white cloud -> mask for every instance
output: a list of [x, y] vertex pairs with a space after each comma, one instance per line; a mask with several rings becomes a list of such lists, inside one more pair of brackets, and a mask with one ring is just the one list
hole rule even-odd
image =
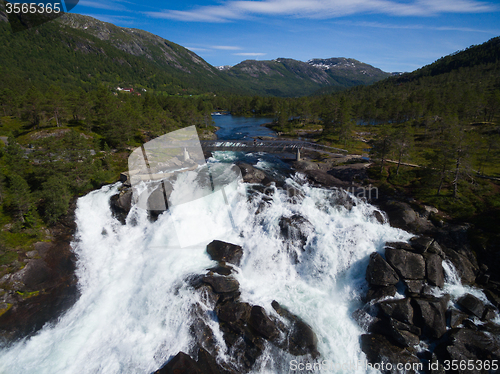
[[185, 47], [188, 49], [192, 51], [199, 52], [209, 51], [210, 50], [205, 48], [189, 47]]
[[216, 45], [214, 46], [210, 46], [210, 48], [218, 50], [240, 50], [243, 48], [236, 46], [230, 46]]
[[500, 8], [488, 2], [475, 0], [363, 0], [262, 0], [258, 1], [240, 0], [229, 0], [220, 5], [212, 6], [204, 6], [185, 11], [173, 10], [165, 10], [158, 12], [146, 12], [150, 17], [172, 19], [184, 21], [213, 22], [227, 22], [261, 15], [274, 16], [286, 16], [300, 18], [332, 18], [362, 13], [371, 13], [401, 16], [429, 16], [444, 13], [479, 13], [496, 11]]
[[466, 27], [444, 26], [431, 26], [419, 24], [392, 24], [373, 22], [357, 22], [343, 21], [339, 21], [334, 23], [345, 25], [360, 27], [384, 28], [389, 29], [404, 29], [423, 30], [448, 31], [476, 32], [481, 33], [486, 33], [494, 35], [498, 35], [500, 32], [499, 30], [491, 30], [471, 28]]
[[268, 53], [236, 53], [232, 55], [241, 56], [264, 56]]

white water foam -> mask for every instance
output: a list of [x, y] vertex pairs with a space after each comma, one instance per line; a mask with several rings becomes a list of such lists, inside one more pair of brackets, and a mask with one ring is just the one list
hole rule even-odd
[[[119, 190], [117, 184], [91, 193], [79, 199], [76, 213], [78, 230], [77, 239], [73, 246], [78, 259], [77, 272], [81, 296], [72, 308], [54, 324], [46, 326], [35, 335], [0, 352], [0, 374], [34, 373], [41, 374], [105, 373], [110, 374], [151, 373], [179, 351], [188, 351], [193, 342], [189, 332], [192, 306], [201, 298], [184, 281], [188, 275], [203, 273], [205, 269], [214, 265], [205, 251], [206, 243], [181, 249], [169, 212], [163, 213], [154, 224], [148, 221], [146, 212], [133, 208], [123, 226], [111, 215], [108, 199]], [[365, 272], [371, 251], [382, 251], [385, 241], [406, 241], [411, 234], [380, 223], [373, 217], [374, 206], [358, 201], [351, 211], [335, 203], [335, 192], [295, 184], [295, 180], [287, 180], [304, 194], [304, 199], [297, 203], [290, 202], [285, 191], [277, 190], [271, 198], [260, 194], [252, 201], [244, 201], [233, 207], [234, 224], [238, 229], [214, 238], [242, 245], [244, 249], [242, 264], [236, 276], [241, 286], [243, 300], [262, 306], [270, 313], [274, 313], [271, 303], [274, 299], [310, 324], [317, 335], [321, 359], [340, 365], [354, 364], [365, 359], [359, 345], [361, 330], [349, 315], [362, 304], [360, 297], [366, 290]], [[304, 251], [297, 249], [298, 264], [291, 260], [278, 224], [280, 217], [289, 217], [298, 213], [312, 224]], [[270, 353], [274, 349], [270, 344], [255, 368], [255, 373], [289, 373], [289, 360], [298, 358], [283, 354], [275, 361]], [[198, 227], [213, 219], [212, 213], [201, 214], [190, 224], [193, 231], [183, 234], [196, 236]], [[322, 372], [366, 373], [364, 366], [354, 370], [327, 370]], [[219, 359], [226, 357], [223, 345]], [[210, 320], [210, 325], [217, 330], [217, 323]]]

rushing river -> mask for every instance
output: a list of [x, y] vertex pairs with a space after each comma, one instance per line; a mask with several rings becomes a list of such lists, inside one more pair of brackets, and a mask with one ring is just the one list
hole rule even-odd
[[[370, 253], [383, 250], [385, 241], [406, 241], [412, 235], [378, 222], [374, 217], [375, 207], [358, 200], [350, 211], [337, 201], [334, 191], [311, 187], [296, 176], [285, 181], [300, 191], [304, 198], [293, 203], [284, 190], [276, 190], [271, 197], [256, 192], [251, 199], [243, 199], [231, 207], [233, 221], [223, 233], [209, 238], [196, 236], [205, 223], [217, 220], [218, 210], [204, 209], [181, 224], [189, 230], [176, 231], [171, 212], [164, 212], [154, 224], [148, 220], [146, 211], [133, 207], [124, 226], [112, 214], [108, 199], [118, 191], [120, 183], [94, 191], [78, 200], [76, 212], [77, 234], [72, 247], [77, 256], [77, 273], [81, 297], [56, 323], [44, 326], [37, 334], [0, 352], [0, 374], [135, 374], [149, 374], [180, 351], [188, 352], [193, 340], [189, 331], [192, 308], [201, 298], [185, 282], [189, 275], [202, 273], [215, 264], [206, 253], [205, 247], [213, 238], [241, 245], [244, 249], [241, 267], [235, 276], [239, 282], [243, 301], [264, 307], [269, 314], [275, 313], [270, 304], [274, 299], [311, 325], [318, 337], [318, 347], [321, 357], [341, 366], [366, 361], [358, 343], [362, 331], [351, 317], [352, 312], [362, 305], [361, 296], [366, 290], [365, 272]], [[286, 241], [280, 234], [279, 219], [299, 214], [310, 223], [305, 229], [308, 235], [305, 251], [297, 250], [298, 261], [291, 261]], [[254, 373], [290, 373], [290, 360], [295, 357], [285, 355], [270, 355], [271, 347], [267, 348], [255, 366]], [[212, 318], [207, 320], [220, 344], [218, 360], [227, 360], [227, 352], [217, 323]], [[233, 162], [244, 156], [231, 153], [217, 153], [208, 162], [214, 164]], [[250, 155], [263, 170], [279, 170], [270, 159], [260, 155]], [[180, 178], [173, 188], [180, 191], [191, 188], [189, 178]], [[192, 241], [201, 243], [182, 249], [179, 235], [188, 235]], [[325, 371], [321, 372], [366, 373], [365, 369], [361, 366], [357, 369]], [[241, 183], [238, 188], [242, 194], [246, 193], [248, 185]]]

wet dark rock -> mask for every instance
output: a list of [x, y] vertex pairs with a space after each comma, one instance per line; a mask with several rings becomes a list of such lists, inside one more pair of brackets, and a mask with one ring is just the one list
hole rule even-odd
[[354, 311], [351, 316], [364, 331], [366, 332], [370, 331], [371, 333], [370, 327], [380, 321], [380, 319], [371, 315], [370, 313], [363, 308], [361, 308]]
[[113, 215], [123, 224], [125, 224], [126, 218], [131, 208], [132, 202], [132, 197], [133, 193], [131, 188], [126, 188], [121, 191], [117, 194], [110, 197], [110, 207]]
[[397, 290], [395, 286], [391, 285], [392, 286], [372, 286], [368, 291], [365, 299], [368, 303], [372, 301], [394, 296], [395, 295]]
[[279, 221], [280, 232], [282, 237], [285, 239], [287, 244], [291, 246], [300, 248], [303, 250], [308, 238], [314, 231], [312, 224], [304, 217], [298, 214], [295, 214], [289, 217], [281, 217]]
[[228, 322], [247, 321], [250, 315], [251, 308], [250, 304], [241, 302], [229, 301], [218, 306], [217, 315], [220, 321]]
[[482, 331], [484, 331], [494, 335], [495, 336], [500, 336], [500, 325], [497, 324], [490, 321], [487, 321], [487, 322], [479, 326], [479, 330]]
[[405, 298], [406, 299], [393, 300], [389, 300], [381, 302], [377, 304], [380, 309], [384, 315], [408, 324], [413, 324], [413, 317], [414, 315], [413, 308], [411, 305], [411, 299]]
[[385, 246], [386, 248], [388, 247], [396, 249], [400, 249], [410, 251], [410, 252], [415, 250], [414, 249], [409, 243], [401, 242], [386, 242]]
[[444, 287], [444, 270], [442, 264], [442, 258], [436, 254], [428, 253], [425, 255], [426, 273], [426, 278], [430, 284], [441, 288]]
[[485, 289], [484, 292], [489, 301], [497, 308], [499, 308], [500, 306], [500, 297], [499, 293], [492, 291], [494, 290], [489, 289]]
[[425, 279], [425, 263], [424, 259], [422, 255], [404, 250], [390, 248], [386, 248], [385, 254], [388, 263], [395, 269], [397, 273], [401, 278], [408, 279]]
[[433, 253], [436, 254], [442, 258], [445, 259], [446, 256], [443, 250], [437, 241], [434, 240], [427, 250], [429, 253]]
[[463, 284], [473, 284], [476, 278], [477, 267], [470, 262], [468, 258], [452, 249], [445, 249], [446, 256], [452, 263], [456, 269], [460, 277]]
[[399, 344], [404, 347], [410, 347], [419, 344], [420, 340], [418, 336], [408, 331], [396, 329], [397, 328], [394, 328], [390, 330], [389, 329], [391, 337]]
[[384, 224], [386, 222], [386, 218], [385, 217], [380, 211], [377, 210], [373, 212], [373, 216], [380, 224]]
[[[379, 334], [365, 334], [361, 336], [361, 345], [362, 351], [366, 354], [368, 362], [374, 364], [383, 362], [386, 363], [393, 363], [391, 370], [384, 370], [383, 373], [400, 374], [401, 372], [397, 370], [396, 363], [413, 363], [417, 364], [421, 362], [417, 357], [408, 350], [397, 346], [390, 341], [389, 338]], [[406, 372], [408, 374], [416, 372], [411, 370]]]
[[217, 342], [215, 338], [212, 330], [205, 322], [203, 318], [203, 313], [201, 309], [197, 309], [193, 314], [194, 318], [192, 323], [190, 327], [190, 331], [191, 335], [195, 340], [197, 344], [211, 352], [212, 354], [216, 353], [217, 349]]
[[434, 353], [432, 353], [431, 358], [429, 361], [428, 366], [429, 370], [428, 371], [429, 374], [446, 374], [446, 370], [443, 366], [443, 362], [440, 362], [437, 355]]
[[496, 316], [496, 309], [493, 307], [489, 305], [488, 304], [485, 308], [485, 310], [481, 319], [484, 321], [488, 321], [494, 319]]
[[418, 344], [420, 340], [419, 336], [421, 332], [419, 328], [412, 325], [401, 322], [392, 318], [383, 317], [370, 325], [368, 331], [374, 334], [380, 334], [390, 338], [392, 343], [404, 347], [410, 347]]
[[229, 374], [229, 372], [221, 368], [217, 363], [213, 356], [208, 353], [205, 349], [199, 348], [197, 356], [198, 357], [197, 362], [198, 365], [204, 374]]
[[217, 240], [215, 240], [207, 245], [207, 252], [213, 260], [218, 261], [222, 261], [239, 266], [241, 259], [243, 255], [243, 251], [242, 247], [234, 244], [224, 242]]
[[204, 300], [205, 304], [212, 307], [215, 306], [222, 296], [216, 293], [215, 294], [213, 287], [208, 284], [204, 283], [202, 283], [197, 287], [196, 288], [199, 294], [200, 293], [202, 300]]
[[236, 162], [237, 166], [241, 169], [241, 172], [244, 182], [249, 183], [260, 183], [266, 178], [266, 174], [262, 171], [247, 163], [241, 162]]
[[441, 338], [446, 332], [446, 313], [449, 296], [447, 295], [441, 298], [413, 298], [412, 302], [415, 312], [415, 324], [422, 329], [423, 334], [429, 337], [437, 339]]
[[301, 171], [312, 170], [319, 170], [319, 167], [317, 163], [303, 160], [304, 161], [293, 161], [291, 164], [294, 170], [301, 172]]
[[302, 172], [306, 175], [306, 176], [313, 184], [326, 187], [331, 187], [346, 188], [350, 187], [350, 183], [345, 182], [328, 174], [329, 173], [319, 170], [306, 170]]
[[309, 354], [315, 357], [320, 356], [317, 347], [318, 339], [312, 328], [300, 318], [293, 314], [283, 307], [277, 302], [273, 300], [272, 305], [273, 309], [281, 316], [291, 322], [287, 336], [285, 349], [292, 354], [297, 356]]
[[433, 242], [434, 240], [431, 238], [424, 236], [417, 236], [419, 237], [414, 237], [410, 239], [410, 244], [413, 249], [419, 253], [423, 253], [427, 251]]
[[407, 331], [415, 335], [420, 336], [421, 334], [421, 330], [419, 327], [399, 321], [394, 319], [389, 319], [389, 323], [392, 328], [397, 329], [401, 331]]
[[452, 309], [448, 311], [449, 319], [449, 325], [451, 328], [455, 328], [461, 325], [463, 321], [467, 318], [468, 318], [468, 315], [456, 309]]
[[[439, 352], [441, 360], [457, 360], [457, 362], [472, 360], [477, 363], [477, 360], [488, 361], [500, 359], [500, 346], [498, 341], [495, 337], [483, 332], [465, 328], [461, 329], [451, 329], [447, 342], [435, 349]], [[475, 368], [460, 368], [455, 372], [462, 374], [483, 373], [489, 371], [477, 370], [476, 366]]]
[[223, 262], [221, 262], [216, 266], [208, 269], [208, 270], [214, 273], [218, 273], [216, 274], [227, 276], [231, 274], [233, 269]]
[[159, 370], [154, 373], [156, 374], [203, 374], [203, 372], [196, 361], [194, 360], [188, 355], [182, 352], [180, 352], [173, 358], [164, 366]]
[[305, 194], [300, 190], [291, 185], [285, 184], [283, 188], [287, 191], [288, 201], [294, 204], [295, 204], [303, 200], [305, 196]]
[[457, 304], [466, 312], [474, 315], [479, 318], [482, 318], [483, 314], [485, 310], [485, 305], [481, 300], [474, 296], [470, 294], [466, 294], [457, 300]]
[[386, 212], [391, 226], [414, 232], [415, 231], [425, 231], [434, 226], [429, 221], [423, 218], [419, 217], [409, 204], [399, 201], [391, 200], [389, 201], [382, 201], [378, 202], [379, 207]]
[[251, 310], [250, 317], [248, 323], [258, 334], [267, 340], [273, 341], [275, 339], [279, 336], [279, 332], [274, 322], [270, 319], [265, 311], [262, 307], [258, 306], [253, 306]]
[[425, 284], [423, 280], [403, 280], [403, 283], [406, 285], [407, 289], [407, 293], [411, 295], [417, 295], [421, 293], [422, 293]]
[[386, 286], [398, 284], [399, 278], [396, 272], [384, 259], [379, 253], [375, 252], [370, 255], [370, 260], [367, 268], [366, 275], [366, 279], [370, 284], [378, 286]]
[[239, 283], [236, 279], [228, 277], [216, 275], [215, 274], [211, 275], [210, 274], [203, 277], [203, 282], [211, 285], [216, 293], [229, 293], [233, 292], [238, 291], [239, 287]]

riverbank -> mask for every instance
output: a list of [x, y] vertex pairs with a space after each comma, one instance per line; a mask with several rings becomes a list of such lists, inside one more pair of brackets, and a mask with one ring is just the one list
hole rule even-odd
[[77, 279], [75, 274], [76, 264], [76, 259], [71, 246], [76, 230], [75, 217], [76, 199], [70, 205], [68, 213], [54, 226], [47, 229], [49, 240], [34, 243], [30, 251], [18, 252], [19, 260], [19, 270], [4, 274], [0, 281], [0, 341], [2, 345], [11, 343], [16, 340], [30, 336], [42, 328], [45, 324], [55, 320], [74, 304], [78, 297]]

